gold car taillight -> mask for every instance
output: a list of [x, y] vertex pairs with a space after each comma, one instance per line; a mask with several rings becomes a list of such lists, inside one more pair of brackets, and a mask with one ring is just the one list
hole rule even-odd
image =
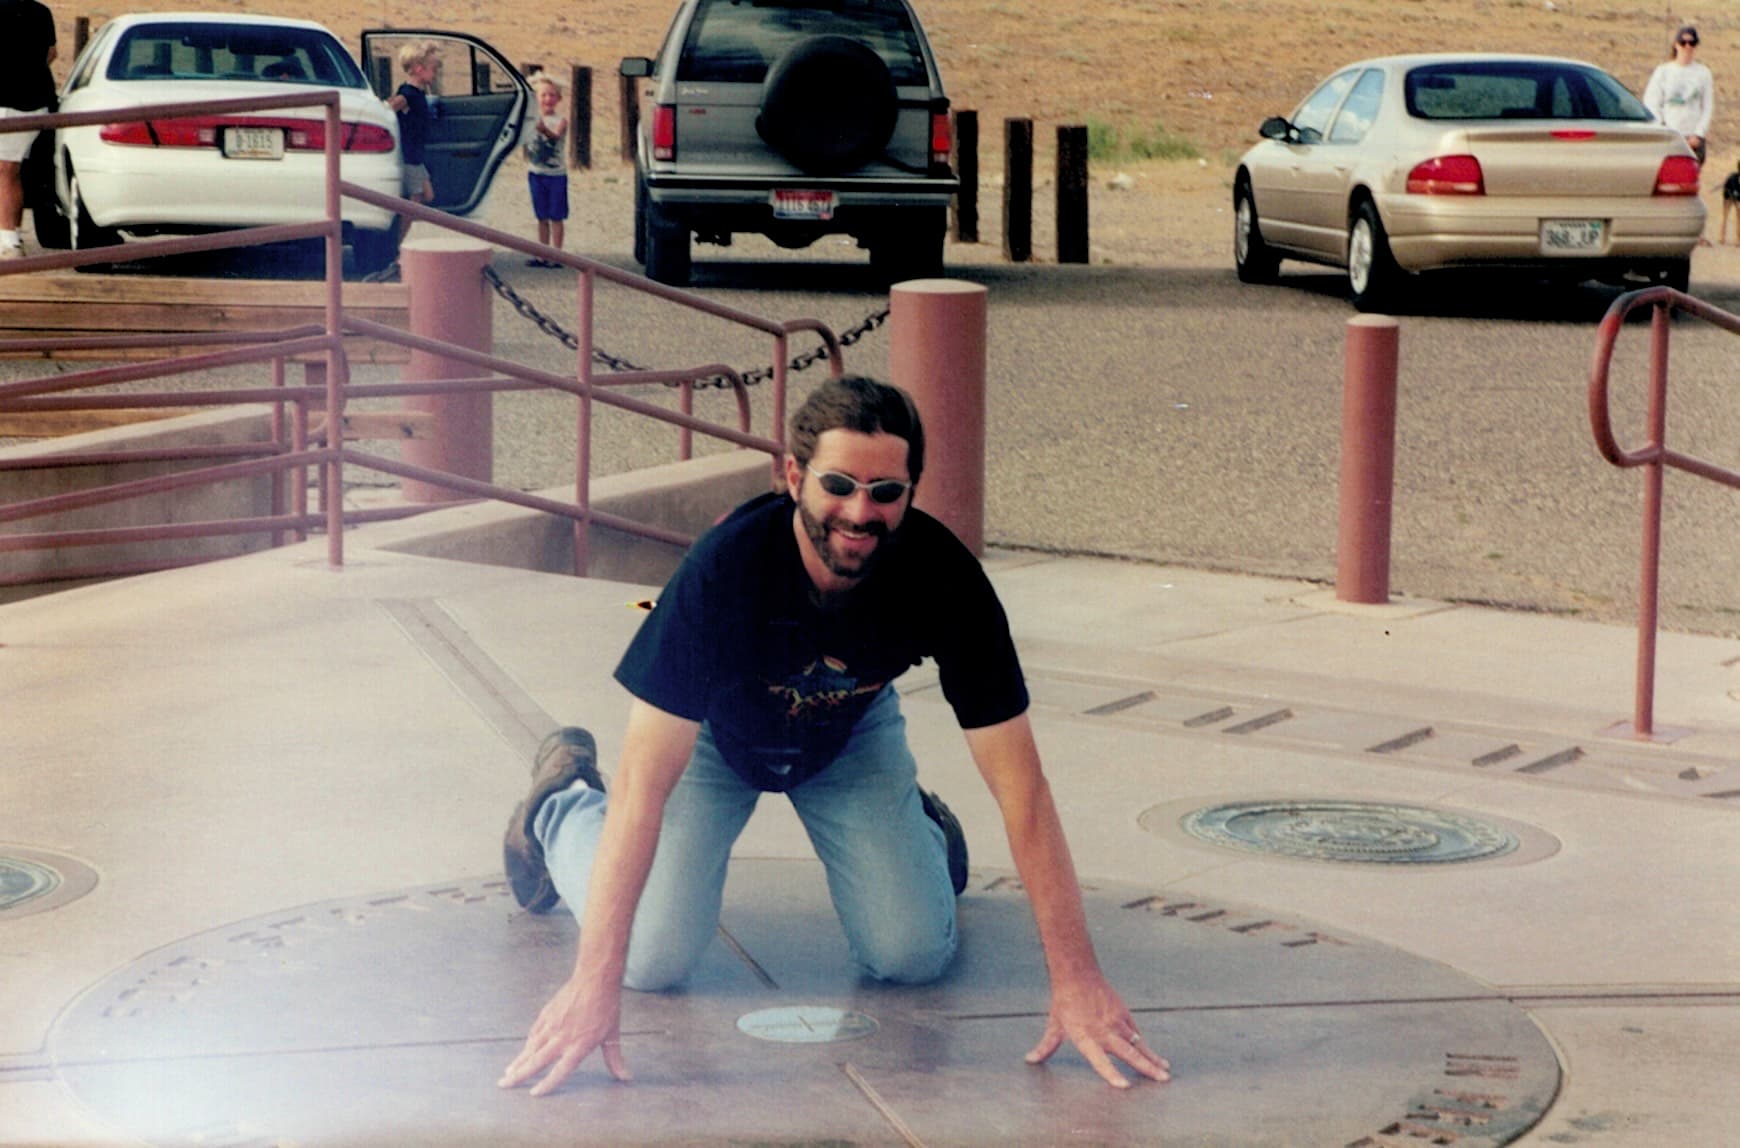
[[1660, 196], [1693, 196], [1699, 193], [1700, 167], [1694, 158], [1689, 156], [1669, 156], [1662, 161], [1657, 174], [1653, 194]]
[[1433, 158], [1416, 165], [1409, 173], [1405, 187], [1409, 194], [1440, 195], [1485, 195], [1482, 169], [1477, 159], [1471, 155], [1455, 155]]

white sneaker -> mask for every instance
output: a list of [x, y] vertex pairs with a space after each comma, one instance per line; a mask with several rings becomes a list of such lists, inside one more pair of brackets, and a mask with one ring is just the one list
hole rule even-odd
[[25, 253], [21, 245], [0, 245], [0, 260], [23, 258]]

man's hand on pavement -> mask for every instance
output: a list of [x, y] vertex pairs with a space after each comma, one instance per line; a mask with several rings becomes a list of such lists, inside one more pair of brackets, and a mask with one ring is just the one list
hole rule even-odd
[[543, 1008], [519, 1054], [507, 1067], [498, 1084], [501, 1088], [515, 1088], [547, 1068], [548, 1072], [531, 1090], [531, 1096], [540, 1097], [556, 1089], [594, 1050], [601, 1050], [606, 1067], [615, 1079], [626, 1082], [632, 1078], [620, 1049], [620, 989], [600, 991], [577, 978], [569, 980]]
[[1137, 1073], [1161, 1083], [1170, 1079], [1170, 1064], [1147, 1046], [1131, 1015], [1114, 989], [1100, 977], [1088, 982], [1053, 988], [1051, 1011], [1043, 1038], [1026, 1056], [1027, 1064], [1043, 1064], [1068, 1038], [1101, 1077], [1115, 1088], [1129, 1088], [1130, 1082], [1111, 1059], [1115, 1057]]

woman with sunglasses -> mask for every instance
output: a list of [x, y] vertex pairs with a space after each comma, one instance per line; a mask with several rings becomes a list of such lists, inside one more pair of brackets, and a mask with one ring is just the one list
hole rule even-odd
[[1707, 154], [1706, 136], [1713, 110], [1713, 78], [1709, 68], [1693, 59], [1700, 41], [1696, 27], [1686, 25], [1677, 31], [1670, 46], [1670, 59], [1655, 69], [1645, 90], [1643, 101], [1662, 123], [1682, 133], [1701, 167]]

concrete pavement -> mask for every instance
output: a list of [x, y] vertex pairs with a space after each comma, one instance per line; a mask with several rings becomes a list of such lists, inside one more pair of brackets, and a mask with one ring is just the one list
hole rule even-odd
[[[358, 530], [336, 572], [317, 543], [0, 606], [0, 1143], [988, 1143], [1709, 1145], [1730, 1142], [1740, 1107], [1729, 1077], [1740, 1050], [1740, 699], [1740, 641], [1667, 634], [1661, 639], [1657, 723], [1687, 731], [1670, 745], [1603, 736], [1631, 713], [1634, 630], [1425, 600], [1352, 608], [1313, 584], [1004, 551], [988, 557], [1033, 685], [1035, 722], [1107, 966], [1178, 1078], [1113, 1095], [1068, 1051], [1040, 1071], [1020, 1063], [1043, 1023], [1044, 989], [997, 816], [925, 667], [901, 681], [924, 782], [943, 793], [968, 831], [976, 880], [962, 901], [963, 967], [930, 991], [879, 991], [849, 974], [803, 832], [784, 801], [764, 801], [739, 844], [722, 939], [688, 993], [630, 1001], [624, 1043], [638, 1083], [611, 1086], [596, 1065], [545, 1102], [495, 1093], [494, 1076], [571, 958], [572, 920], [519, 914], [499, 888], [499, 832], [524, 785], [530, 748], [553, 723], [589, 725], [608, 764], [620, 741], [626, 701], [608, 675], [651, 590], [375, 549]], [[1466, 846], [1467, 859], [1430, 859], [1439, 845]]]

